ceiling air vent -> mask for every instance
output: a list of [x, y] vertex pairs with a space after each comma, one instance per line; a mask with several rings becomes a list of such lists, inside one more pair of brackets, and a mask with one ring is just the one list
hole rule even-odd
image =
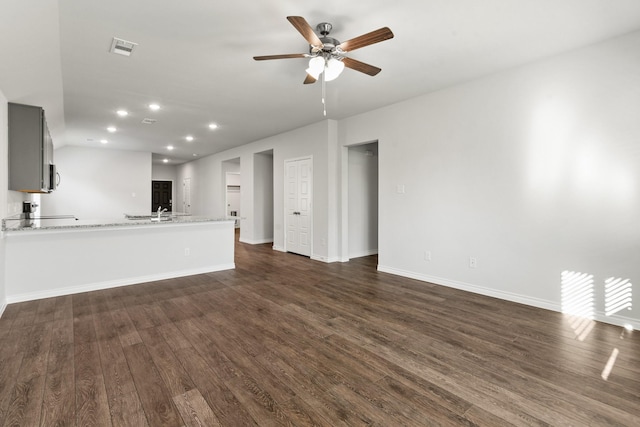
[[141, 123], [146, 124], [152, 124], [156, 123], [157, 120], [156, 119], [148, 118], [144, 118]]
[[121, 39], [114, 37], [111, 45], [110, 52], [126, 56], [130, 56], [137, 45], [137, 43], [132, 42]]

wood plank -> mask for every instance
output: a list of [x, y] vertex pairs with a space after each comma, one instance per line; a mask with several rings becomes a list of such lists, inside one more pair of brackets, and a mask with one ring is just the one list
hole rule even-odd
[[201, 357], [206, 360], [207, 364], [214, 368], [217, 376], [224, 380], [237, 377], [238, 375], [233, 364], [222, 350], [218, 344], [213, 342], [206, 333], [199, 329], [196, 323], [192, 319], [177, 322], [177, 328], [181, 331]]
[[24, 352], [24, 356], [16, 382], [9, 405], [6, 411], [4, 425], [29, 425], [39, 425], [41, 417], [42, 397], [44, 391], [48, 357], [52, 332], [52, 325], [50, 321], [46, 323], [36, 323], [29, 332], [30, 339]]
[[74, 359], [73, 330], [73, 320], [69, 317], [52, 322], [52, 336], [46, 376], [44, 394], [42, 400], [42, 416], [41, 425], [45, 426], [52, 425], [74, 425], [76, 420], [75, 413]]
[[188, 373], [184, 369], [176, 357], [171, 349], [164, 340], [161, 334], [154, 328], [150, 328], [139, 331], [141, 338], [159, 373], [162, 378], [163, 382], [171, 396], [181, 395], [195, 388], [194, 384]]
[[73, 318], [73, 311], [72, 298], [71, 294], [66, 296], [61, 296], [56, 298], [56, 303], [54, 313], [54, 320], [58, 320], [71, 319]]
[[173, 400], [184, 421], [186, 426], [193, 427], [213, 427], [222, 425], [203, 397], [197, 389], [193, 389], [184, 393], [184, 394], [173, 397]]
[[126, 309], [118, 309], [110, 312], [122, 343], [123, 347], [140, 343], [142, 341], [137, 330], [132, 322]]
[[273, 399], [271, 395], [260, 387], [254, 379], [248, 376], [240, 376], [226, 381], [225, 384], [238, 400], [251, 415], [258, 425], [263, 426], [268, 426], [291, 425], [291, 422], [278, 403]]
[[123, 348], [124, 353], [131, 371], [134, 383], [149, 423], [152, 426], [174, 426], [181, 425], [183, 421], [177, 410], [169, 393], [153, 361], [144, 344], [140, 343], [127, 346]]
[[[4, 338], [0, 347], [0, 426], [5, 418], [7, 413], [7, 409], [10, 403], [24, 356], [32, 326], [17, 326], [11, 328], [4, 333]], [[5, 325], [12, 325], [14, 322], [10, 322]], [[19, 311], [15, 311], [16, 318]]]
[[45, 298], [37, 301], [37, 309], [35, 318], [33, 323], [51, 322], [54, 318], [56, 303], [56, 298]]
[[192, 378], [198, 390], [223, 425], [236, 426], [247, 426], [256, 425], [253, 419], [238, 400], [218, 376], [215, 367], [211, 365], [197, 352], [192, 348], [182, 348], [176, 350], [178, 358], [187, 371], [192, 373]]
[[99, 346], [105, 385], [106, 393], [109, 405], [111, 418], [113, 425], [135, 427], [148, 425], [147, 420], [126, 359], [119, 339], [115, 339], [99, 341]]
[[93, 316], [89, 314], [74, 318], [74, 334], [73, 338], [74, 348], [74, 360], [75, 406], [76, 424], [81, 425], [111, 425], [108, 404], [103, 375], [100, 365], [100, 360], [94, 325]]
[[176, 326], [173, 322], [169, 322], [155, 328], [161, 334], [164, 339], [170, 346], [174, 351], [178, 349], [192, 348], [191, 344], [188, 340]]

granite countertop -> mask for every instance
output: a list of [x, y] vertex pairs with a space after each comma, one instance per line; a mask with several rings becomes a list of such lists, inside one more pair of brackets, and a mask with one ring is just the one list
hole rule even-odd
[[186, 214], [163, 214], [158, 222], [157, 215], [133, 215], [125, 214], [124, 218], [90, 220], [76, 219], [72, 216], [65, 216], [61, 218], [49, 217], [41, 219], [22, 219], [19, 214], [2, 220], [2, 231], [10, 232], [17, 231], [48, 230], [81, 229], [90, 229], [112, 227], [119, 227], [155, 225], [171, 225], [223, 221], [232, 221], [225, 218], [216, 218], [204, 216], [193, 216]]

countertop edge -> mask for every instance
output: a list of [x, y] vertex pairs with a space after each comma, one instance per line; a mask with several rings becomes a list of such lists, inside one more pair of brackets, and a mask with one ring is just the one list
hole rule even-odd
[[5, 226], [5, 220], [2, 221], [2, 230], [3, 234], [31, 234], [36, 232], [75, 231], [83, 231], [107, 229], [121, 229], [157, 227], [193, 225], [198, 225], [208, 223], [234, 223], [234, 220], [230, 220], [225, 218], [197, 217], [181, 217], [183, 218], [164, 221], [138, 220], [104, 220], [104, 222], [77, 224], [49, 225], [34, 227], [26, 227], [22, 226], [14, 228]]

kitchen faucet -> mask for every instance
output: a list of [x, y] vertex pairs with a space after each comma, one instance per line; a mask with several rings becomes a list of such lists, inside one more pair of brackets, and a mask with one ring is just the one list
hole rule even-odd
[[161, 217], [161, 215], [162, 213], [167, 212], [167, 208], [162, 209], [162, 206], [159, 206], [157, 212], [157, 217], [159, 221]]

